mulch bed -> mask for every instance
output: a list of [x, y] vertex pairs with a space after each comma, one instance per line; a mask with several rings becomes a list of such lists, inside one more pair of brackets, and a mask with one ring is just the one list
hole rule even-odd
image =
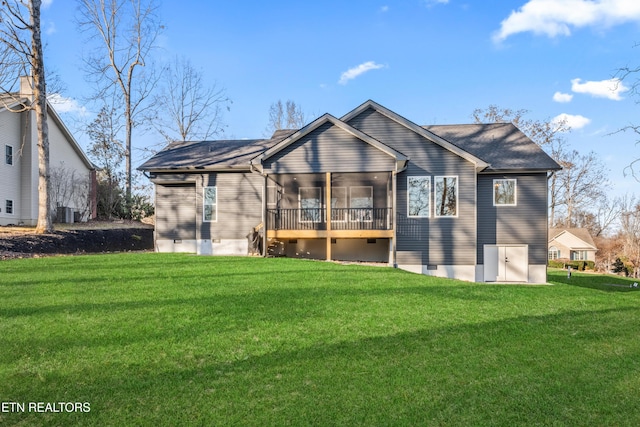
[[0, 233], [0, 260], [18, 258], [35, 257], [68, 254], [82, 254], [153, 250], [153, 228], [120, 228], [114, 229], [60, 230], [49, 234], [19, 233]]

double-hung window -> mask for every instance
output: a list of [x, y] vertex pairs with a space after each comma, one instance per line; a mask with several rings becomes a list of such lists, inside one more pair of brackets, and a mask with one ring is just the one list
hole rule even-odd
[[204, 190], [204, 208], [203, 210], [204, 214], [204, 218], [203, 218], [205, 222], [217, 222], [217, 187], [214, 186], [210, 187], [204, 187], [203, 192]]
[[517, 206], [517, 183], [516, 179], [493, 179], [493, 206]]
[[6, 200], [5, 203], [5, 213], [8, 214], [13, 214], [14, 207], [13, 204], [13, 200]]
[[428, 218], [430, 215], [430, 193], [431, 181], [429, 176], [409, 176], [407, 179], [408, 207], [408, 217], [421, 218]]
[[434, 197], [435, 213], [435, 217], [458, 217], [458, 176], [436, 176], [434, 179], [435, 192]]

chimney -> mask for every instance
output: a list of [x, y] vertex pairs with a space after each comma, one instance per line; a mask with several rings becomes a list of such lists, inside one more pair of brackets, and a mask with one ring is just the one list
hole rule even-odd
[[32, 98], [33, 94], [33, 78], [30, 76], [20, 76], [20, 97], [31, 98]]

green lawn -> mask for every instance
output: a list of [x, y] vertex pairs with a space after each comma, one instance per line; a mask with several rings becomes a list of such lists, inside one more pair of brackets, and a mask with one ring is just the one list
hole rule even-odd
[[[201, 257], [179, 254], [134, 253], [0, 261], [0, 405], [0, 425], [128, 425], [242, 425], [263, 426], [446, 425], [635, 426], [640, 424], [640, 292], [628, 287], [632, 280], [575, 273], [569, 281], [563, 271], [549, 271], [553, 286], [525, 286], [476, 284], [431, 278], [392, 269], [287, 259]], [[29, 412], [29, 403], [35, 403], [86, 402], [90, 412]], [[25, 412], [9, 412], [11, 401], [25, 404]]]

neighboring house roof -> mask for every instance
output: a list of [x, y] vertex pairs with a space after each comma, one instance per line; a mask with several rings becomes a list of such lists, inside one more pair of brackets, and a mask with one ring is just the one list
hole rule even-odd
[[486, 171], [531, 170], [537, 171], [546, 170], [558, 170], [562, 168], [536, 144], [534, 143], [512, 123], [495, 123], [490, 124], [439, 125], [424, 126], [422, 127], [436, 134], [458, 147], [482, 159], [491, 165]]
[[[50, 102], [47, 99], [47, 114], [48, 118], [53, 120], [70, 144], [73, 149], [84, 164], [89, 170], [95, 170], [96, 166], [90, 161], [76, 140]], [[0, 113], [6, 111], [11, 114], [17, 114], [11, 110], [12, 108], [18, 106], [24, 106], [29, 103], [29, 99], [25, 97], [21, 97], [17, 94], [5, 94], [0, 97]]]
[[[568, 246], [569, 240], [567, 239], [562, 239], [562, 235], [571, 234], [574, 238], [569, 248], [576, 249], [597, 250], [592, 237], [588, 230], [584, 228], [551, 228], [549, 231], [549, 243], [556, 241], [562, 240], [562, 243]], [[576, 242], [575, 238], [579, 239]]]
[[323, 124], [329, 122], [354, 135], [360, 139], [394, 157], [400, 166], [408, 160], [412, 153], [400, 153], [388, 145], [370, 136], [351, 126], [347, 122], [369, 108], [389, 118], [448, 150], [475, 164], [478, 171], [496, 172], [518, 170], [539, 171], [560, 170], [560, 166], [532, 141], [511, 123], [419, 126], [373, 101], [369, 100], [339, 119], [329, 114], [325, 114], [301, 129], [287, 129], [277, 130], [270, 139], [233, 140], [176, 142], [170, 144], [140, 166], [139, 170], [154, 171], [169, 170], [173, 171], [198, 169], [211, 170], [238, 169], [249, 169], [252, 161], [257, 164], [295, 142]]

